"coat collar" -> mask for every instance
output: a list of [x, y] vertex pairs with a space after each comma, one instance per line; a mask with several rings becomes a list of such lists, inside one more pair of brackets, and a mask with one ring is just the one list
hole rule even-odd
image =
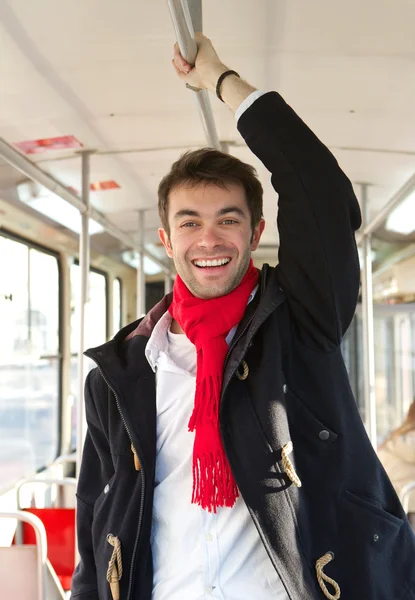
[[[115, 381], [119, 378], [124, 378], [136, 380], [143, 375], [152, 373], [144, 352], [148, 340], [155, 325], [168, 309], [172, 301], [172, 292], [163, 298], [145, 317], [132, 323], [121, 329], [113, 339], [102, 345], [88, 350], [84, 353], [95, 361], [106, 379], [116, 388]], [[254, 299], [248, 306], [244, 316], [238, 327], [230, 349], [236, 348], [237, 352], [231, 351], [226, 368], [224, 380], [224, 386], [238, 365], [251, 339], [260, 326], [271, 313], [283, 300], [284, 296], [279, 286], [276, 270], [265, 263], [260, 273], [259, 288]]]

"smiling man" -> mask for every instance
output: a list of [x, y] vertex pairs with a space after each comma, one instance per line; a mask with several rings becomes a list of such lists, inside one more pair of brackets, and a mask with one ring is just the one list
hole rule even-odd
[[354, 313], [359, 285], [359, 265], [353, 232], [360, 226], [360, 211], [350, 183], [331, 154], [276, 92], [261, 94], [220, 61], [209, 40], [198, 33], [198, 53], [194, 69], [175, 50], [173, 63], [179, 77], [192, 87], [211, 90], [235, 113], [238, 128], [250, 149], [268, 169], [278, 198], [279, 255], [277, 267], [255, 268], [250, 255], [258, 246], [264, 227], [261, 186], [252, 167], [231, 156], [212, 149], [195, 150], [179, 158], [159, 185], [160, 238], [177, 271], [174, 290], [143, 318], [121, 330], [111, 342], [86, 352], [97, 364], [85, 382], [88, 429], [78, 487], [78, 540], [81, 559], [73, 578], [72, 598], [83, 600], [315, 600], [415, 600], [414, 537], [398, 499], [368, 439], [351, 392], [339, 345]]
[[164, 178], [159, 187], [159, 211], [163, 226], [158, 233], [169, 257], [173, 259], [178, 273], [194, 296], [205, 299], [226, 295], [239, 285], [250, 263], [251, 252], [257, 248], [265, 223], [262, 217], [262, 187], [255, 174], [253, 168], [232, 157], [211, 149], [204, 149], [186, 154], [174, 164], [170, 173]]

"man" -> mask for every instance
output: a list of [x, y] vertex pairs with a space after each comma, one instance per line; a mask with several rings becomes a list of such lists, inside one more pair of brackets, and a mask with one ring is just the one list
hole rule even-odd
[[264, 265], [259, 273], [249, 258], [259, 243], [263, 228], [261, 187], [251, 167], [214, 150], [198, 150], [179, 159], [159, 186], [160, 237], [178, 272], [173, 291], [143, 319], [124, 328], [112, 341], [86, 353], [98, 363], [85, 382], [88, 429], [78, 489], [78, 535], [81, 560], [73, 579], [73, 597], [85, 600], [196, 600], [200, 598], [239, 600], [291, 599], [415, 600], [414, 538], [397, 497], [367, 437], [352, 396], [339, 345], [354, 313], [359, 283], [359, 266], [353, 232], [360, 226], [360, 212], [351, 184], [328, 151], [276, 92], [261, 94], [221, 63], [208, 39], [199, 34], [195, 69], [185, 62], [176, 48], [173, 64], [180, 78], [192, 87], [213, 90], [236, 114], [238, 128], [250, 148], [272, 174], [272, 182], [279, 197], [280, 252], [277, 269]]

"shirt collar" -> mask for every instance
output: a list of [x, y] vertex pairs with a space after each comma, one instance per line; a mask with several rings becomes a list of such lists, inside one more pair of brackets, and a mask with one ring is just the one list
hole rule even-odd
[[[160, 352], [168, 353], [168, 340], [167, 333], [170, 328], [173, 319], [169, 311], [166, 311], [156, 324], [147, 343], [145, 350], [145, 355], [153, 371], [155, 372]], [[249, 297], [247, 304], [249, 304], [254, 298], [258, 289], [258, 284], [252, 291]], [[231, 331], [236, 330], [236, 325]]]
[[168, 348], [168, 342], [167, 333], [171, 325], [172, 317], [168, 310], [166, 311], [156, 324], [147, 343], [145, 350], [145, 354], [150, 366], [155, 373], [156, 367], [160, 352], [167, 352]]

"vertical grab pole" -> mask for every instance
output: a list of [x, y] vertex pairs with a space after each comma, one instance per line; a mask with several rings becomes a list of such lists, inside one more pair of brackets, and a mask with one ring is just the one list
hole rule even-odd
[[82, 200], [87, 210], [81, 216], [81, 234], [79, 237], [79, 264], [81, 272], [81, 286], [79, 302], [79, 337], [78, 360], [78, 394], [76, 438], [76, 463], [77, 467], [76, 472], [78, 477], [81, 465], [82, 453], [86, 431], [86, 426], [84, 406], [84, 361], [85, 339], [85, 308], [88, 301], [89, 252], [89, 193], [90, 163], [91, 153], [87, 151], [81, 153], [82, 165]]
[[145, 306], [146, 286], [145, 282], [144, 259], [144, 247], [145, 225], [145, 215], [144, 210], [140, 210], [138, 214], [138, 236], [139, 240], [138, 245], [139, 249], [138, 256], [137, 279], [137, 318], [141, 318], [145, 313]]
[[[86, 208], [85, 212], [81, 214], [81, 230], [79, 242], [80, 283], [79, 330], [78, 367], [78, 387], [77, 408], [76, 413], [77, 417], [76, 440], [76, 476], [79, 477], [82, 458], [83, 447], [86, 433], [86, 421], [84, 409], [84, 358], [83, 353], [85, 349], [85, 309], [88, 298], [88, 284], [90, 264], [89, 210], [90, 204], [90, 156], [91, 152], [87, 151], [81, 152], [82, 168], [82, 200]], [[76, 536], [75, 543], [75, 566], [79, 561], [79, 556], [77, 538]]]
[[77, 415], [76, 446], [77, 466], [76, 471], [78, 477], [79, 475], [83, 447], [86, 431], [86, 422], [84, 412], [84, 358], [83, 353], [85, 349], [85, 310], [88, 299], [88, 282], [90, 263], [89, 213], [90, 199], [90, 151], [85, 151], [81, 153], [82, 167], [82, 200], [87, 210], [81, 216], [81, 230], [79, 246], [80, 282], [79, 315], [79, 337], [78, 360], [78, 382]]
[[217, 132], [207, 90], [201, 90], [198, 92], [192, 92], [198, 109], [207, 141], [209, 146], [218, 150], [221, 150], [221, 146]]
[[[167, 0], [177, 40], [181, 54], [186, 61], [194, 66], [197, 53], [197, 46], [194, 37], [194, 28], [187, 0]], [[219, 140], [207, 91], [206, 90], [192, 91], [198, 108], [208, 145], [220, 150], [221, 146]], [[201, 1], [191, 0], [194, 17], [194, 24], [201, 29], [202, 20], [201, 15]]]
[[[363, 265], [362, 272], [362, 314], [363, 336], [363, 359], [365, 414], [365, 421], [369, 437], [375, 450], [377, 446], [377, 430], [376, 407], [375, 378], [374, 324], [373, 305], [373, 288], [372, 271], [371, 248], [371, 234], [365, 234], [362, 240]], [[368, 220], [368, 183], [361, 184], [362, 196], [362, 214], [364, 227], [366, 227]]]

